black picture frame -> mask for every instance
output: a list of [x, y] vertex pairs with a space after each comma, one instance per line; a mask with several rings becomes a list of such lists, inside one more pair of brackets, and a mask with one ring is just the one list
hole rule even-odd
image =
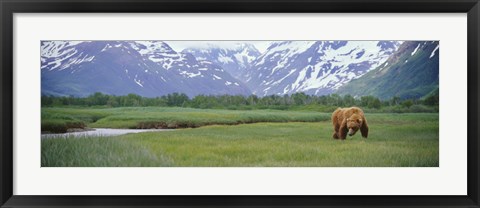
[[[1, 65], [0, 104], [1, 123], [0, 130], [1, 139], [0, 146], [0, 207], [159, 207], [374, 207], [479, 207], [479, 130], [478, 124], [479, 108], [479, 49], [479, 20], [480, 6], [478, 0], [413, 0], [409, 1], [389, 0], [340, 0], [334, 1], [326, 0], [205, 0], [87, 0], [82, 1], [74, 0], [0, 0], [1, 19], [1, 48], [0, 61]], [[468, 194], [464, 196], [374, 196], [370, 195], [360, 196], [239, 196], [35, 196], [13, 195], [13, 112], [13, 44], [13, 13], [116, 13], [128, 13], [190, 13], [208, 12], [219, 13], [255, 13], [259, 12], [272, 13], [286, 12], [291, 13], [445, 13], [467, 13], [468, 23], [468, 150]]]

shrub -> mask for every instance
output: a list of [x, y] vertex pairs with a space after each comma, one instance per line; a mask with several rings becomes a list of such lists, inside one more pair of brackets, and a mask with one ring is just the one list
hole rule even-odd
[[49, 120], [47, 121], [42, 121], [41, 126], [41, 130], [42, 132], [59, 133], [64, 133], [68, 132], [69, 129], [84, 129], [86, 126], [83, 122], [79, 121], [67, 121], [53, 120]]

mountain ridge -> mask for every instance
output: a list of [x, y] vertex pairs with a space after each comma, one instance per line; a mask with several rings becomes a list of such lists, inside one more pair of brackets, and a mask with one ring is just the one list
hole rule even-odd
[[352, 81], [338, 90], [337, 93], [342, 94], [349, 94], [355, 96], [373, 95], [383, 99], [387, 99], [394, 96], [406, 99], [411, 98], [420, 98], [438, 89], [439, 83], [439, 41], [410, 41], [404, 43], [385, 63], [361, 77]]
[[240, 43], [228, 47], [224, 47], [212, 44], [206, 46], [200, 47], [193, 47], [185, 48], [182, 52], [191, 54], [197, 58], [197, 60], [207, 60], [212, 62], [220, 66], [237, 79], [241, 79], [242, 76], [250, 67], [251, 62], [257, 58], [261, 53], [252, 44], [244, 43]]
[[[235, 43], [189, 47], [177, 52], [167, 42], [161, 41], [41, 41], [41, 52], [42, 94], [58, 96], [87, 96], [96, 92], [117, 95], [133, 93], [148, 97], [154, 97], [174, 93], [184, 93], [191, 97], [198, 95], [252, 95], [261, 96], [291, 94], [302, 92], [309, 95], [350, 94], [356, 96], [373, 95], [386, 99], [393, 96], [420, 98], [438, 87], [438, 43], [433, 42], [395, 41], [275, 41], [261, 54], [252, 43]], [[379, 76], [378, 70], [392, 75], [399, 68], [408, 70], [409, 74], [401, 73], [402, 82], [406, 83], [403, 88], [392, 76]], [[394, 83], [389, 86], [382, 79]], [[393, 90], [388, 88], [399, 88], [402, 92]], [[423, 67], [429, 72], [424, 74]], [[422, 75], [422, 79], [413, 79]]]
[[216, 95], [229, 93], [246, 95], [250, 94], [248, 88], [217, 65], [207, 61], [198, 61], [190, 54], [177, 52], [162, 41], [94, 41], [72, 44], [66, 44], [62, 42], [53, 43], [49, 42], [42, 43], [42, 93], [62, 95], [86, 96], [95, 92], [118, 95], [133, 93], [149, 97], [159, 96], [175, 92], [183, 92], [190, 96], [202, 94], [211, 94]]
[[253, 67], [245, 77], [247, 86], [249, 86], [253, 93], [262, 96], [274, 94], [290, 94], [298, 92], [304, 92], [308, 94], [319, 95], [323, 95], [332, 93], [342, 85], [348, 82], [355, 77], [361, 76], [378, 65], [384, 62], [393, 51], [395, 51], [400, 43], [395, 41], [282, 41], [272, 43], [265, 53], [252, 63]]

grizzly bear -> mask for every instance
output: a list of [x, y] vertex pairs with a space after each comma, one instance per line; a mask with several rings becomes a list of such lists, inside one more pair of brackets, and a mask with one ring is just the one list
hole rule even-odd
[[360, 129], [363, 138], [368, 138], [368, 133], [369, 127], [368, 129], [367, 121], [363, 112], [360, 108], [356, 107], [351, 107], [349, 108], [339, 108], [334, 111], [332, 115], [332, 121], [334, 128], [333, 139], [340, 139], [345, 140], [347, 135], [352, 136]]

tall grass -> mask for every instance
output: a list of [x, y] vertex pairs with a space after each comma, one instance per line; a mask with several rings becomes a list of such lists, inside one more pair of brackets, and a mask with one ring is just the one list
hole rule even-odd
[[69, 138], [56, 138], [42, 139], [41, 158], [41, 163], [43, 167], [110, 167], [141, 166], [171, 166], [171, 161], [169, 161], [164, 158], [158, 157], [158, 154], [154, 154], [147, 149], [128, 141], [116, 138], [108, 137], [87, 137], [77, 138], [71, 137]]
[[256, 123], [231, 126], [223, 125], [215, 125], [192, 129], [179, 129], [174, 131], [131, 134], [114, 137], [78, 139], [77, 138], [57, 139], [42, 139], [42, 166], [46, 167], [57, 166], [69, 166], [108, 167], [112, 166], [135, 167], [153, 166], [158, 167], [172, 166], [177, 167], [290, 167], [439, 167], [439, 144], [438, 113], [432, 114], [367, 114], [370, 130], [368, 139], [363, 139], [359, 133], [342, 141], [332, 139], [332, 126], [329, 121], [313, 122]]

